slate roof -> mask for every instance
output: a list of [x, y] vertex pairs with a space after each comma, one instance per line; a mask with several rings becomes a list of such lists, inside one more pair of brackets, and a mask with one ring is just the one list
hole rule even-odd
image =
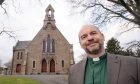
[[18, 41], [15, 47], [13, 48], [16, 50], [25, 49], [31, 41]]

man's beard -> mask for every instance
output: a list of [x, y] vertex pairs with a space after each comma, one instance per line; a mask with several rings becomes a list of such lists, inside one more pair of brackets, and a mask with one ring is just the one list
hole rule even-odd
[[91, 49], [86, 48], [85, 51], [86, 53], [91, 54], [96, 54], [100, 53], [102, 48], [102, 44], [98, 44], [100, 45], [95, 49], [89, 50]]

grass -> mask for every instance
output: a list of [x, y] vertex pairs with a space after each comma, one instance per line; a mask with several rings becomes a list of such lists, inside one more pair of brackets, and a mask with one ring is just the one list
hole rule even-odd
[[10, 76], [0, 76], [0, 84], [40, 84], [39, 81], [33, 80], [29, 78], [20, 77]]

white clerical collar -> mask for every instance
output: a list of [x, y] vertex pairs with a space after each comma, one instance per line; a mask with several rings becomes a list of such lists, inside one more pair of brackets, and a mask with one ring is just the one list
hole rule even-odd
[[93, 57], [93, 61], [99, 61], [101, 59], [98, 57], [94, 58]]

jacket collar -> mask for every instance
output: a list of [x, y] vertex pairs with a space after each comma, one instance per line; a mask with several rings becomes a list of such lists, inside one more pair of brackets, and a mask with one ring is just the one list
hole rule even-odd
[[84, 77], [85, 69], [87, 58], [85, 58], [85, 59], [81, 61], [80, 65], [78, 66], [80, 69], [79, 74], [80, 74], [78, 79], [80, 80], [77, 82], [80, 82], [76, 84], [84, 84]]
[[118, 56], [117, 55], [109, 54], [108, 52], [107, 57], [107, 71], [108, 75], [107, 73], [108, 79], [108, 84], [118, 84], [118, 79], [120, 71], [120, 66], [121, 62]]

